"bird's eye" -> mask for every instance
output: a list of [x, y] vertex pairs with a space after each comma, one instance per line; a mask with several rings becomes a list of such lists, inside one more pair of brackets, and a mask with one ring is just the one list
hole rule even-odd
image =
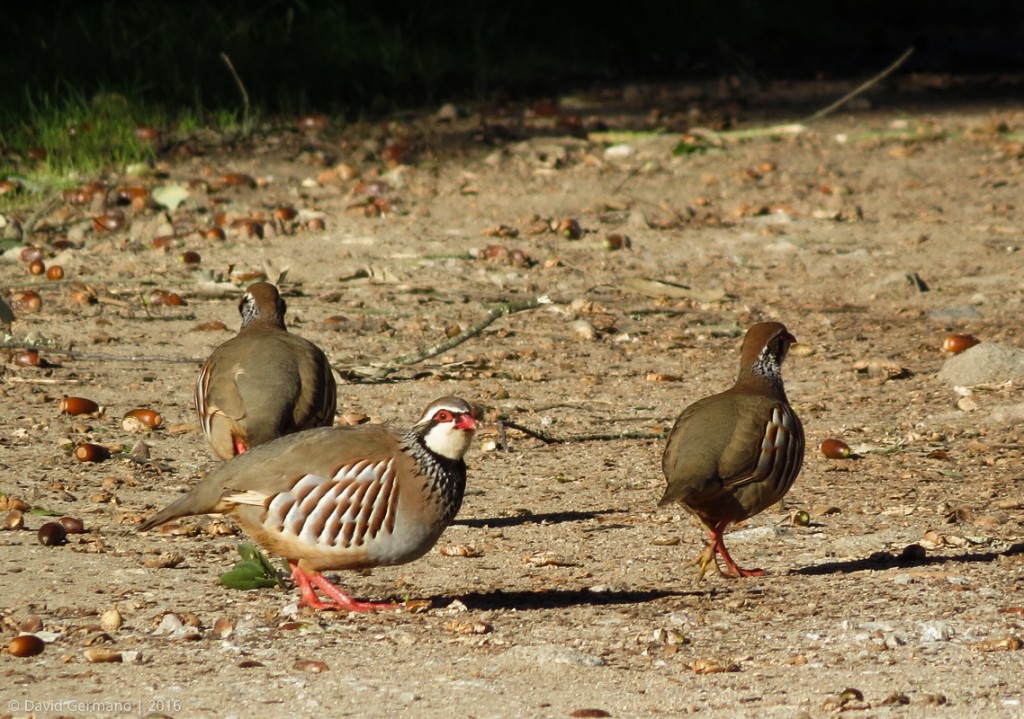
[[442, 409], [436, 412], [433, 418], [437, 422], [445, 423], [453, 421], [454, 417], [450, 411]]

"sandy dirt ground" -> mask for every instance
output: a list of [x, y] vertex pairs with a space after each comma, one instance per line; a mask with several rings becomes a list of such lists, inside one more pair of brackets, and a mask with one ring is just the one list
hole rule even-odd
[[[890, 86], [877, 105], [842, 111], [792, 133], [691, 136], [689, 154], [672, 154], [687, 128], [748, 129], [794, 121], [841, 94], [839, 87], [743, 89], [638, 87], [533, 106], [405, 118], [307, 134], [286, 127], [231, 149], [205, 137], [169, 152], [157, 175], [131, 181], [151, 189], [178, 183], [189, 195], [173, 212], [123, 204], [124, 226], [101, 234], [90, 225], [102, 201], [49, 208], [29, 239], [66, 272], [59, 282], [32, 277], [14, 248], [0, 258], [4, 289], [38, 291], [40, 311], [15, 310], [0, 387], [0, 492], [35, 509], [80, 518], [87, 531], [56, 547], [39, 544], [36, 530], [53, 517], [24, 512], [25, 529], [0, 532], [0, 629], [4, 644], [26, 628], [47, 642], [37, 657], [0, 656], [0, 716], [341, 717], [822, 717], [1003, 717], [1023, 715], [1024, 563], [1023, 398], [1018, 385], [995, 382], [966, 395], [938, 377], [949, 332], [1022, 347], [1022, 112], [998, 101], [942, 107], [944, 84], [935, 79]], [[338, 413], [407, 427], [431, 398], [455, 393], [487, 408], [489, 420], [470, 451], [468, 491], [461, 514], [430, 554], [411, 565], [330, 575], [360, 599], [411, 601], [409, 611], [354, 615], [298, 611], [293, 587], [240, 591], [219, 585], [244, 539], [229, 522], [193, 519], [140, 536], [133, 528], [217, 465], [193, 418], [192, 389], [199, 362], [238, 329], [237, 299], [253, 272], [282, 270], [290, 330], [319, 343], [340, 373]], [[703, 534], [681, 507], [660, 509], [662, 435], [687, 403], [731, 385], [745, 327], [766, 319], [783, 321], [802, 344], [783, 367], [787, 390], [806, 427], [808, 449], [802, 472], [786, 500], [726, 534], [738, 563], [768, 569], [765, 577], [731, 581], [682, 566], [702, 548]], [[552, 303], [502, 317], [448, 351], [410, 365], [396, 360], [476, 326], [493, 306], [545, 297]], [[122, 427], [123, 413], [141, 406], [160, 411], [164, 425], [142, 435]], [[61, 397], [86, 396], [106, 408], [101, 416], [60, 415]], [[115, 449], [104, 463], [79, 463], [71, 449], [86, 441]], [[832, 436], [852, 446], [854, 459], [828, 460], [817, 448]], [[37, 343], [44, 366], [17, 366], [15, 358], [24, 344]], [[155, 288], [178, 293], [188, 304], [162, 307], [146, 301]], [[494, 419], [500, 416], [549, 440], [508, 428], [503, 446]], [[271, 219], [282, 205], [301, 211], [294, 220]], [[185, 249], [201, 254], [199, 268], [179, 262]], [[257, 184], [224, 182], [225, 173], [244, 173]], [[202, 234], [220, 219], [227, 239]], [[141, 440], [150, 460], [126, 455]]]

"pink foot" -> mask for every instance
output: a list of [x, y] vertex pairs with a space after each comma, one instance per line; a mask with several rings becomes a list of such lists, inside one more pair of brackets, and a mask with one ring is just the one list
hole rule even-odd
[[[318, 611], [325, 610], [365, 612], [380, 610], [396, 610], [401, 609], [402, 605], [391, 603], [383, 603], [363, 602], [355, 600], [318, 573], [309, 574], [299, 568], [296, 562], [289, 561], [292, 571], [292, 578], [298, 586], [300, 593], [299, 606], [306, 606]], [[314, 587], [319, 590], [333, 601], [323, 601], [317, 595]]]
[[735, 578], [740, 577], [756, 577], [765, 575], [765, 570], [757, 568], [755, 569], [746, 569], [739, 567], [731, 557], [724, 544], [723, 535], [724, 530], [730, 520], [723, 520], [712, 530], [709, 533], [711, 540], [712, 551], [720, 555], [727, 568], [723, 571], [719, 566], [719, 571], [721, 575]]

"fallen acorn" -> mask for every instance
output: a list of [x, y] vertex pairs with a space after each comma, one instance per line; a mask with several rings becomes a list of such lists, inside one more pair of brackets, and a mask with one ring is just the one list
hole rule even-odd
[[86, 398], [78, 397], [66, 397], [61, 400], [59, 410], [60, 414], [67, 414], [71, 416], [76, 416], [86, 414], [94, 414], [100, 411], [100, 406], [94, 401]]
[[80, 519], [68, 516], [64, 516], [58, 520], [59, 524], [64, 527], [67, 534], [79, 534], [84, 533], [84, 522]]
[[40, 654], [44, 651], [45, 645], [42, 639], [32, 634], [24, 634], [16, 637], [11, 640], [6, 648], [8, 653], [13, 656], [21, 658], [31, 657]]
[[253, 178], [245, 174], [239, 173], [225, 173], [220, 178], [220, 185], [239, 187], [243, 186], [251, 188], [255, 188], [257, 183]]
[[326, 129], [329, 123], [328, 116], [321, 114], [312, 114], [301, 117], [297, 120], [296, 125], [300, 130], [310, 132], [317, 132]]
[[109, 449], [101, 445], [90, 443], [84, 443], [77, 446], [74, 451], [75, 456], [78, 461], [85, 463], [95, 463], [102, 462], [110, 457], [110, 453]]
[[126, 221], [124, 213], [118, 210], [109, 210], [93, 219], [92, 225], [97, 232], [110, 232], [119, 230], [125, 227]]
[[10, 299], [11, 308], [17, 311], [26, 312], [37, 312], [41, 310], [42, 303], [41, 296], [36, 292], [32, 290], [21, 290], [12, 292]]
[[59, 265], [53, 265], [46, 269], [46, 276], [48, 280], [55, 281], [63, 279], [64, 275], [64, 269]]
[[144, 297], [144, 304], [148, 306], [183, 306], [187, 304], [185, 300], [178, 294], [164, 290], [159, 289], [152, 291]]
[[39, 543], [45, 546], [58, 546], [66, 541], [67, 532], [63, 525], [58, 522], [47, 522], [42, 525], [37, 532], [37, 536]]
[[559, 222], [556, 227], [556, 233], [570, 240], [576, 240], [582, 237], [583, 231], [578, 221], [570, 217]]
[[947, 335], [944, 341], [942, 351], [948, 354], [958, 354], [980, 343], [980, 340], [969, 334], [954, 334]]
[[834, 438], [830, 438], [823, 441], [820, 448], [823, 455], [830, 459], [845, 459], [850, 457], [851, 451], [849, 447], [845, 442]]
[[625, 249], [629, 249], [631, 246], [631, 241], [628, 236], [617, 233], [613, 233], [608, 235], [607, 235], [603, 243], [603, 249], [610, 252]]
[[35, 275], [42, 275], [46, 271], [46, 267], [44, 262], [40, 258], [32, 261], [29, 265], [29, 270], [30, 274]]
[[11, 357], [13, 365], [25, 367], [34, 367], [40, 365], [40, 359], [38, 351], [34, 350], [26, 350], [15, 354]]
[[298, 214], [297, 210], [289, 206], [280, 206], [274, 210], [273, 215], [274, 219], [284, 222], [290, 221], [296, 218]]
[[140, 408], [129, 411], [125, 414], [122, 420], [122, 428], [126, 431], [133, 432], [137, 432], [155, 429], [162, 425], [162, 418], [160, 414], [154, 410], [145, 408]]
[[22, 511], [17, 509], [11, 509], [8, 512], [0, 526], [0, 529], [5, 530], [19, 530], [24, 528], [24, 516]]

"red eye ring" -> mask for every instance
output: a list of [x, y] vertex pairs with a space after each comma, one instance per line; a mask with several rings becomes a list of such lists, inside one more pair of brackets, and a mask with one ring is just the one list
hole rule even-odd
[[445, 423], [450, 422], [454, 420], [454, 415], [448, 410], [443, 409], [437, 411], [433, 417], [434, 421]]

